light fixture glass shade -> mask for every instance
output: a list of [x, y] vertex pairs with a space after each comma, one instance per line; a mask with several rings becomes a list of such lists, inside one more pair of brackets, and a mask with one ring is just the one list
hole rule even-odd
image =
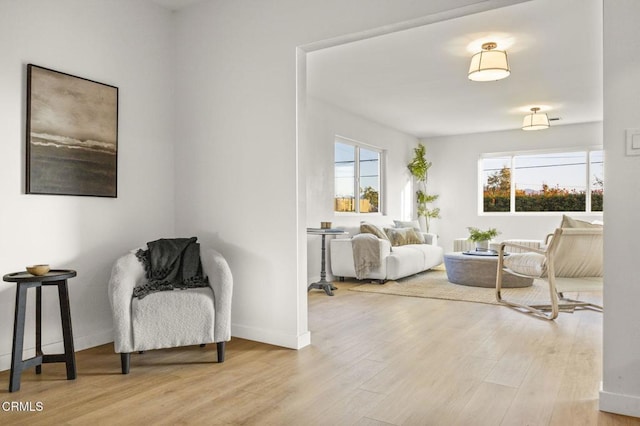
[[532, 113], [525, 116], [523, 121], [522, 130], [540, 130], [549, 128], [550, 126], [548, 117], [546, 113], [537, 113], [538, 109], [536, 108], [532, 108]]
[[473, 55], [469, 69], [468, 78], [473, 81], [496, 81], [508, 77], [510, 73], [506, 51], [494, 50], [495, 44], [486, 43], [483, 47], [483, 50]]

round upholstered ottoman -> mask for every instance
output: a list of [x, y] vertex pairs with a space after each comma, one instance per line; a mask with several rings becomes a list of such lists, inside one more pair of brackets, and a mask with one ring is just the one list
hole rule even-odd
[[[444, 261], [448, 279], [452, 283], [470, 286], [481, 287], [495, 287], [496, 280], [498, 256], [478, 255], [470, 255], [459, 252], [453, 252], [444, 254]], [[502, 288], [513, 288], [528, 287], [533, 284], [533, 279], [518, 276], [505, 272], [503, 276]]]

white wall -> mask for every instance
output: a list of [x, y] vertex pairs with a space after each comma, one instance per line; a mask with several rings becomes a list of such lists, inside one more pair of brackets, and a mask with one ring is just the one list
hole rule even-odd
[[640, 209], [640, 156], [625, 156], [625, 128], [640, 128], [640, 86], [637, 79], [640, 74], [640, 35], [637, 30], [637, 19], [640, 15], [640, 3], [636, 0], [605, 0], [604, 15], [604, 130], [606, 165], [605, 175], [607, 190], [605, 201], [605, 261], [603, 385], [600, 395], [600, 409], [640, 417], [640, 311], [638, 305], [640, 298], [640, 280], [638, 270], [638, 241], [640, 237], [640, 223], [637, 213]]
[[[173, 151], [172, 96], [172, 69], [170, 11], [145, 2], [125, 0], [0, 0], [0, 109], [0, 158], [4, 159], [0, 172], [0, 270], [2, 274], [22, 270], [27, 264], [48, 263], [55, 268], [74, 268], [79, 276], [69, 280], [72, 318], [76, 350], [112, 341], [112, 322], [106, 287], [112, 264], [118, 256], [147, 241], [174, 233]], [[119, 87], [118, 198], [30, 195], [24, 194], [25, 157], [26, 63], [31, 63], [102, 82]], [[0, 281], [0, 369], [10, 368], [15, 284]], [[43, 292], [43, 343], [50, 350], [62, 350], [58, 303], [55, 289], [46, 288]], [[34, 294], [31, 290], [25, 347], [34, 348], [33, 307]]]
[[[321, 221], [331, 221], [333, 227], [342, 226], [357, 226], [362, 219], [383, 224], [392, 224], [394, 219], [410, 220], [413, 210], [413, 194], [410, 175], [406, 166], [412, 157], [413, 149], [417, 144], [417, 138], [360, 117], [315, 98], [307, 97], [307, 137], [305, 142], [307, 181], [306, 179], [307, 227], [319, 227]], [[334, 197], [334, 144], [336, 135], [371, 145], [384, 151], [384, 167], [386, 180], [382, 184], [385, 196], [385, 207], [382, 214], [337, 214], [333, 211]], [[308, 283], [318, 281], [320, 276], [321, 237], [309, 235], [307, 242], [307, 265]], [[330, 273], [330, 262], [326, 270]]]
[[[587, 123], [573, 125], [553, 126], [547, 130], [531, 132], [515, 130], [424, 139], [428, 159], [433, 162], [429, 176], [429, 191], [441, 195], [434, 205], [441, 208], [441, 219], [434, 221], [434, 228], [439, 237], [440, 245], [447, 251], [453, 250], [453, 239], [469, 237], [467, 227], [472, 226], [482, 228], [496, 227], [501, 233], [496, 240], [511, 239], [542, 239], [560, 224], [562, 213], [547, 213], [526, 215], [478, 214], [478, 160], [482, 153], [490, 153], [582, 147], [586, 148], [602, 145], [602, 123]], [[587, 220], [602, 219], [602, 214], [584, 214], [574, 213], [569, 216]]]
[[[296, 89], [297, 73], [305, 69], [296, 60], [299, 47], [320, 41], [373, 29], [438, 13], [434, 21], [517, 1], [435, 0], [427, 2], [399, 2], [391, 0], [338, 0], [316, 1], [281, 0], [273, 2], [211, 0], [193, 5], [177, 14], [178, 67], [176, 168], [177, 198], [177, 231], [182, 234], [197, 234], [222, 252], [229, 261], [235, 282], [231, 333], [237, 336], [290, 347], [305, 346], [309, 341], [307, 322], [306, 219], [305, 171], [303, 162], [305, 146], [297, 144], [296, 102], [305, 102]], [[301, 127], [304, 128], [305, 110], [301, 104]], [[304, 89], [304, 76], [298, 79]], [[380, 32], [394, 30], [388, 26]]]
[[[141, 0], [0, 0], [0, 141], [0, 154], [5, 162], [0, 170], [0, 270], [4, 273], [22, 269], [27, 263], [48, 262], [57, 268], [74, 267], [80, 275], [69, 282], [77, 350], [111, 340], [111, 322], [105, 286], [114, 257], [144, 241], [171, 234], [175, 219], [181, 235], [197, 234], [224, 252], [231, 264], [236, 283], [233, 320], [234, 334], [295, 347], [308, 341], [306, 317], [306, 171], [297, 154], [305, 149], [296, 143], [296, 71], [296, 47], [331, 38], [375, 29], [392, 30], [391, 24], [437, 14], [427, 19], [438, 20], [519, 0], [495, 0], [464, 8], [477, 0], [402, 2], [390, 0], [333, 0], [309, 2], [290, 0], [271, 2], [213, 0], [200, 3], [175, 15]], [[640, 37], [635, 30], [640, 4], [635, 0], [605, 0], [605, 144], [607, 167], [605, 290], [604, 356], [602, 409], [640, 416], [640, 345], [636, 249], [640, 230], [635, 211], [640, 210], [639, 157], [624, 157], [624, 128], [639, 127], [637, 112], [640, 108], [639, 59]], [[24, 195], [24, 122], [25, 64], [29, 62], [119, 86], [120, 90], [119, 153], [119, 193], [117, 199]], [[61, 339], [58, 329], [55, 296], [45, 293], [43, 343], [56, 345]], [[14, 285], [0, 282], [0, 323], [12, 324]], [[11, 327], [1, 327], [0, 332], [0, 368], [8, 367]], [[171, 56], [173, 18], [177, 26], [178, 56]], [[172, 175], [174, 134], [176, 180], [180, 194], [174, 198]], [[174, 110], [171, 95], [174, 61], [178, 91]], [[172, 126], [175, 110], [177, 127]]]

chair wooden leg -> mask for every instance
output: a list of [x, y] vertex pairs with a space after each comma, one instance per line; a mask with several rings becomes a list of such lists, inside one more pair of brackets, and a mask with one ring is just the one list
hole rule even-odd
[[129, 374], [130, 368], [130, 353], [121, 353], [121, 364], [122, 374]]
[[217, 362], [220, 363], [224, 362], [225, 356], [225, 343], [227, 342], [218, 342], [216, 343], [217, 347]]

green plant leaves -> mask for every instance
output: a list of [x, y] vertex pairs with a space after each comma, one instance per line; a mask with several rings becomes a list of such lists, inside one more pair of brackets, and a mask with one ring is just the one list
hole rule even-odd
[[484, 231], [478, 228], [472, 227], [467, 227], [470, 234], [469, 239], [470, 240], [475, 242], [480, 241], [490, 240], [501, 233], [495, 228], [489, 228], [488, 230]]
[[425, 217], [426, 221], [426, 230], [429, 231], [429, 219], [436, 218], [440, 218], [440, 208], [435, 208], [431, 209], [426, 205], [438, 199], [439, 195], [426, 193], [426, 188], [428, 177], [428, 171], [433, 163], [426, 160], [426, 147], [420, 143], [414, 150], [414, 157], [407, 167], [420, 186], [420, 189], [416, 191], [417, 213], [418, 217]]

